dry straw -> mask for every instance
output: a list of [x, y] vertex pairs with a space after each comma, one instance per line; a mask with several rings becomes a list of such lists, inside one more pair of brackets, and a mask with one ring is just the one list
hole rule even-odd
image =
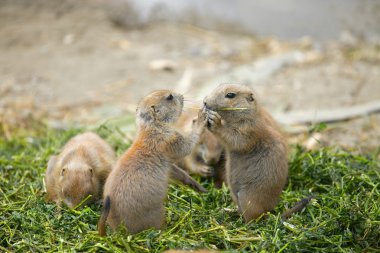
[[[224, 108], [219, 108], [215, 110], [218, 111], [233, 111], [244, 110], [248, 110], [251, 108], [237, 107], [222, 107]], [[187, 107], [186, 108], [195, 110], [199, 110], [202, 108], [198, 107]]]

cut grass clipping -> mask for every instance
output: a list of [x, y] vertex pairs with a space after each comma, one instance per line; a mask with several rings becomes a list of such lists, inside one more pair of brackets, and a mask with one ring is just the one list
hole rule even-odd
[[[162, 231], [150, 230], [134, 235], [126, 235], [121, 231], [111, 233], [106, 237], [102, 238], [97, 235], [96, 226], [100, 213], [100, 205], [96, 204], [72, 210], [65, 208], [59, 209], [55, 204], [44, 202], [43, 177], [49, 156], [57, 152], [67, 140], [80, 131], [76, 129], [64, 132], [56, 132], [43, 129], [40, 131], [21, 134], [11, 140], [0, 137], [0, 251], [9, 252], [47, 252], [51, 251], [114, 252], [161, 252], [167, 249], [197, 249], [206, 248], [230, 251], [265, 252], [313, 252], [317, 251], [330, 252], [370, 252], [379, 250], [380, 212], [379, 185], [379, 163], [368, 157], [355, 155], [335, 149], [326, 149], [310, 152], [294, 147], [290, 162], [290, 175], [288, 183], [275, 210], [254, 222], [245, 224], [236, 211], [236, 207], [232, 202], [227, 188], [216, 190], [210, 181], [202, 181], [203, 186], [210, 191], [205, 194], [200, 194], [186, 187], [178, 185], [170, 186], [166, 206], [166, 228]], [[120, 132], [103, 126], [96, 131], [101, 135], [107, 138], [120, 154], [129, 145], [124, 143]], [[316, 197], [303, 212], [294, 215], [285, 221], [281, 221], [280, 214], [301, 199], [314, 194]]]

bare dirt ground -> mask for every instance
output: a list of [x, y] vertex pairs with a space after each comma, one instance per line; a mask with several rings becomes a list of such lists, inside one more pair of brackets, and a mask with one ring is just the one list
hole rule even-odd
[[[242, 82], [253, 87], [257, 92], [263, 104], [273, 113], [306, 110], [315, 113], [333, 108], [344, 108], [363, 103], [380, 100], [380, 45], [368, 44], [352, 38], [332, 43], [319, 43], [307, 38], [296, 41], [280, 41], [274, 38], [257, 38], [247, 35], [223, 33], [205, 30], [188, 25], [156, 24], [134, 30], [117, 27], [109, 20], [106, 2], [99, 1], [0, 0], [0, 118], [3, 128], [1, 132], [8, 134], [10, 128], [24, 126], [29, 118], [44, 119], [53, 127], [62, 127], [73, 123], [92, 124], [133, 112], [135, 103], [144, 95], [155, 89], [186, 87], [186, 96], [195, 103], [200, 101], [206, 86], [215, 86], [220, 82]], [[380, 137], [380, 115], [373, 114], [331, 125], [318, 137], [321, 145], [338, 145], [360, 151], [379, 149]], [[274, 65], [266, 65], [255, 76], [249, 72], [240, 75], [242, 69], [254, 69], [261, 59], [273, 59]], [[291, 141], [305, 143], [310, 137], [307, 133], [292, 135]], [[151, 64], [160, 58], [169, 61], [162, 69], [157, 69]], [[281, 61], [281, 56], [295, 51], [295, 56], [291, 60]]]

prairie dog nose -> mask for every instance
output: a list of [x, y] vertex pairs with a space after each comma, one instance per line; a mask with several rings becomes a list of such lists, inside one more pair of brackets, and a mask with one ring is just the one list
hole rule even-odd
[[207, 104], [207, 102], [203, 102], [204, 106], [206, 109], [210, 109]]

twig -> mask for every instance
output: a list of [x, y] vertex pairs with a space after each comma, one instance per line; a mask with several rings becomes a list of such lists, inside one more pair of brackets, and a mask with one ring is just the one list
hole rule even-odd
[[232, 107], [227, 107], [229, 108], [225, 107], [227, 108], [220, 108], [216, 110], [219, 111], [231, 111], [244, 110], [248, 110], [251, 108], [246, 108]]
[[[250, 108], [234, 107], [224, 107], [222, 108], [218, 108], [214, 110], [219, 111], [229, 111], [244, 110], [249, 110]], [[202, 108], [200, 107], [192, 107], [186, 106], [187, 110], [188, 109], [200, 110]]]
[[380, 100], [358, 105], [342, 108], [333, 109], [316, 111], [315, 113], [312, 111], [303, 111], [284, 113], [274, 113], [273, 115], [276, 120], [281, 124], [286, 125], [305, 124], [310, 123], [322, 123], [320, 122], [328, 123], [342, 121], [366, 115], [380, 111]]

